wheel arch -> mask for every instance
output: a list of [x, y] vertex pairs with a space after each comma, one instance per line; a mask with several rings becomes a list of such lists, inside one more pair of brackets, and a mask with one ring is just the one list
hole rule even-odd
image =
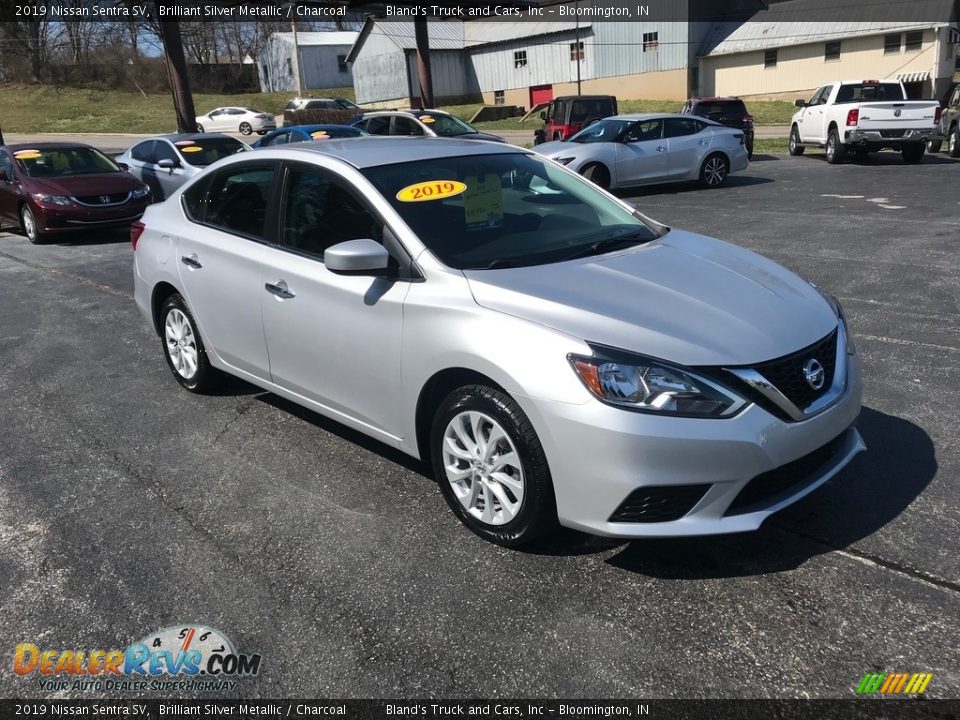
[[485, 385], [500, 391], [512, 397], [507, 389], [484, 373], [464, 367], [451, 367], [436, 372], [428, 379], [421, 389], [416, 403], [415, 418], [416, 450], [419, 458], [424, 462], [429, 462], [430, 432], [435, 412], [445, 397], [453, 390], [464, 385], [479, 384]]
[[161, 334], [160, 319], [160, 312], [163, 305], [169, 297], [175, 294], [181, 294], [179, 289], [170, 283], [165, 281], [161, 281], [156, 284], [151, 293], [151, 315], [155, 331], [159, 335]]

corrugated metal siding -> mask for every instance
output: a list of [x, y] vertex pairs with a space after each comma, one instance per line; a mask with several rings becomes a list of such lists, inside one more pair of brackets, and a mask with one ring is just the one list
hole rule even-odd
[[[463, 24], [458, 21], [431, 21], [427, 23], [429, 44], [432, 50], [445, 50], [462, 49], [464, 45], [464, 33]], [[377, 35], [389, 37], [398, 47], [406, 49], [416, 49], [414, 22], [408, 21], [377, 21], [373, 23], [368, 41]], [[361, 52], [366, 52], [366, 46]]]
[[353, 65], [354, 88], [358, 104], [409, 97], [409, 93], [406, 64], [403, 51], [397, 49], [392, 53], [369, 56], [362, 52]]
[[900, 31], [930, 26], [931, 22], [897, 23], [872, 22], [749, 22], [729, 31], [725, 29], [719, 29], [713, 39], [724, 38], [708, 52], [714, 56], [797, 45], [813, 39], [819, 42], [863, 36], [868, 36], [886, 32]]
[[[437, 51], [431, 53], [430, 58], [434, 98], [459, 97], [480, 92], [476, 86], [470, 87], [467, 80], [466, 62], [461, 52], [456, 51]], [[407, 70], [411, 79], [412, 97], [420, 97], [418, 77], [416, 52], [407, 50]]]
[[840, 61], [824, 61], [824, 42], [778, 49], [778, 65], [773, 68], [764, 68], [764, 50], [701, 59], [701, 84], [703, 95], [763, 95], [794, 92], [801, 93], [837, 80], [865, 78], [881, 79], [902, 73], [919, 72], [930, 72], [935, 75], [939, 67], [935, 33], [932, 29], [924, 32], [924, 44], [920, 51], [883, 54], [883, 34], [867, 37], [848, 38], [842, 41]]
[[328, 88], [345, 87], [353, 85], [351, 68], [348, 64], [345, 72], [339, 71], [338, 55], [346, 56], [350, 49], [350, 45], [335, 46], [331, 45], [317, 46], [300, 47], [303, 76], [306, 88]]
[[[543, 42], [548, 38], [538, 38], [498, 44], [487, 47], [473, 48], [470, 53], [479, 88], [483, 91], [503, 90], [572, 81], [576, 80], [576, 62], [570, 59], [570, 46], [575, 40], [575, 32], [566, 32], [550, 37], [550, 43]], [[580, 63], [581, 79], [585, 80], [594, 77], [594, 55], [596, 51], [592, 43], [592, 30], [581, 30], [580, 38], [584, 43], [585, 57]], [[514, 53], [518, 51], [526, 51], [527, 66], [519, 68], [515, 66]]]
[[[599, 22], [594, 24], [594, 48], [588, 48], [588, 55], [595, 55], [595, 77], [607, 77], [686, 68], [688, 61], [689, 24], [682, 22], [651, 23], [641, 22]], [[643, 33], [658, 32], [659, 46], [656, 51], [643, 52]]]

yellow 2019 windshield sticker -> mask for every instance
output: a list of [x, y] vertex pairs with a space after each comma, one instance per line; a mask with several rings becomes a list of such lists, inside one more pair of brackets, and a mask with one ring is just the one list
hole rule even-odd
[[328, 139], [330, 137], [326, 131], [316, 131], [311, 134], [311, 138], [315, 140], [321, 140]]
[[14, 153], [14, 157], [19, 160], [32, 159], [37, 159], [43, 156], [40, 151], [33, 149], [24, 149], [26, 150], [21, 150]]
[[396, 195], [397, 200], [403, 202], [419, 202], [443, 199], [461, 194], [468, 188], [463, 182], [444, 180], [422, 182], [407, 186], [400, 190]]
[[419, 119], [423, 122], [428, 124], [431, 123], [435, 122], [435, 118], [431, 116], [427, 115], [423, 115], [425, 116], [420, 116]]
[[201, 152], [203, 148], [195, 145], [190, 146], [182, 147], [181, 146], [180, 151], [184, 153], [188, 153]]

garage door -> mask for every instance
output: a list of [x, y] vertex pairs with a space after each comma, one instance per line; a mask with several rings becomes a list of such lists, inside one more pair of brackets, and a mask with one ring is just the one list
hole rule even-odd
[[551, 102], [553, 98], [552, 85], [542, 85], [540, 86], [532, 86], [529, 88], [530, 98], [530, 107], [532, 108], [541, 103], [547, 103]]

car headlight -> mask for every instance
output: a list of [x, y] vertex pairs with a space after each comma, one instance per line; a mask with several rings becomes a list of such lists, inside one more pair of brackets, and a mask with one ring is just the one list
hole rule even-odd
[[827, 302], [837, 317], [840, 324], [842, 324], [846, 341], [846, 346], [847, 354], [851, 356], [856, 354], [857, 349], [840, 301], [836, 297], [825, 292], [812, 283], [810, 283]]
[[149, 196], [151, 192], [149, 186], [144, 185], [140, 187], [135, 189], [131, 193], [131, 199], [140, 199]]
[[698, 375], [694, 372], [651, 359], [638, 356], [620, 359], [601, 355], [588, 357], [575, 355], [567, 356], [575, 371], [588, 389], [599, 399], [610, 404], [638, 411], [670, 416], [710, 418], [726, 418], [735, 414], [746, 405], [747, 401], [713, 381]]
[[66, 196], [60, 196], [37, 193], [32, 196], [39, 202], [44, 203], [64, 206], [72, 204], [72, 200]]
[[562, 157], [554, 158], [554, 161], [562, 165], [566, 165], [573, 161], [575, 157]]

